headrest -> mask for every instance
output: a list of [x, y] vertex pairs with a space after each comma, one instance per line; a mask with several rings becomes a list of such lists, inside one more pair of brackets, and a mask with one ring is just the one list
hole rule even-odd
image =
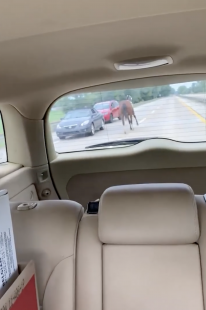
[[199, 225], [198, 221], [197, 208], [193, 191], [188, 185], [182, 184], [143, 184], [139, 185], [116, 186], [108, 189], [104, 192], [100, 200], [99, 213], [99, 238], [103, 243], [112, 244], [143, 244], [147, 245], [151, 244], [187, 244], [196, 242], [199, 237]]

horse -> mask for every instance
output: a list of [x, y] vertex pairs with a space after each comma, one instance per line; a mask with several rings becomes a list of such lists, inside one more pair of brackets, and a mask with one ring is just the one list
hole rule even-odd
[[[138, 124], [138, 123], [134, 110], [132, 103], [130, 100], [124, 100], [119, 103], [120, 107], [120, 115], [122, 122], [123, 126], [125, 126], [125, 119], [127, 119], [129, 123], [130, 127], [130, 130], [133, 130], [133, 122], [132, 115], [135, 118], [137, 126]], [[126, 133], [126, 130], [123, 131]]]

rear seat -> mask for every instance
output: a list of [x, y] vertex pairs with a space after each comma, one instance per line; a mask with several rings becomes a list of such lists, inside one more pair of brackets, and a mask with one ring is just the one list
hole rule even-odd
[[17, 207], [20, 203], [11, 203], [11, 208], [18, 262], [27, 262], [32, 259], [35, 263], [37, 275], [40, 305], [46, 310], [73, 310], [75, 298], [75, 264], [76, 238], [78, 226], [83, 213], [83, 207], [77, 203], [70, 201], [40, 201], [35, 209], [24, 211], [18, 211]]
[[[197, 196], [195, 201], [193, 192], [189, 186], [181, 184], [150, 184], [146, 185], [134, 185], [113, 187], [105, 191], [100, 201], [99, 215], [84, 215], [82, 219], [83, 209], [79, 204], [69, 201], [40, 201], [35, 209], [27, 211], [17, 211], [18, 203], [11, 203], [11, 207], [18, 259], [19, 262], [28, 262], [31, 258], [35, 261], [37, 272], [39, 295], [40, 303], [44, 310], [111, 310], [135, 309], [147, 310], [153, 309], [164, 310], [203, 309], [203, 295], [206, 296], [206, 204], [202, 196]], [[74, 300], [76, 236], [79, 224], [76, 269], [76, 306]], [[199, 225], [197, 215], [196, 202], [198, 207], [201, 234], [199, 238]]]
[[149, 184], [145, 185], [139, 185], [119, 186], [107, 189], [102, 196], [100, 202], [99, 215], [84, 215], [80, 223], [78, 235], [77, 252], [76, 287], [76, 310], [134, 310], [138, 309], [145, 310], [175, 310], [203, 310], [203, 292], [206, 297], [206, 271], [205, 267], [206, 255], [206, 214], [205, 203], [202, 197], [197, 197], [200, 218], [201, 236], [199, 238], [199, 227], [196, 202], [193, 192], [189, 186], [182, 184]]

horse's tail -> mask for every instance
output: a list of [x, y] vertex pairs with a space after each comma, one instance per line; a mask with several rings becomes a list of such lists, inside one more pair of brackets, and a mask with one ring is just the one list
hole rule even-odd
[[128, 114], [127, 111], [127, 107], [126, 103], [123, 103], [122, 108], [122, 113], [126, 116]]

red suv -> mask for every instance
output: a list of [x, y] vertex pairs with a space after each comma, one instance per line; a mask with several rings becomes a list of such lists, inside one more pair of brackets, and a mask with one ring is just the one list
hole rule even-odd
[[97, 103], [94, 106], [94, 108], [100, 112], [104, 117], [105, 122], [109, 122], [112, 123], [114, 118], [119, 118], [120, 120], [120, 112], [119, 103], [117, 101], [111, 100], [113, 101], [109, 101]]

